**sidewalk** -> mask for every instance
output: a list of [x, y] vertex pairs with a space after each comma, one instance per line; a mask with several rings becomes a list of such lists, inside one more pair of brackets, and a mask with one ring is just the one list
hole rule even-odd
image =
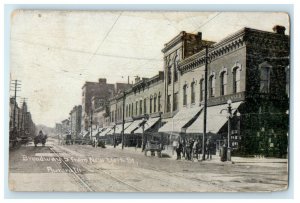
[[[269, 165], [273, 163], [274, 164], [281, 164], [288, 163], [288, 159], [272, 158], [261, 158], [255, 157], [251, 158], [245, 157], [234, 157], [236, 156], [231, 157], [231, 162], [221, 162], [220, 159], [219, 155], [212, 155], [212, 159], [210, 160], [205, 160], [206, 163], [219, 163], [238, 164], [264, 164]], [[129, 152], [130, 153], [139, 154], [143, 155], [144, 152], [141, 151], [141, 148], [129, 147], [124, 147], [123, 151]], [[163, 157], [166, 158], [176, 160], [177, 157], [176, 154], [175, 152], [173, 156], [170, 151], [164, 150], [162, 152]], [[118, 150], [122, 150], [122, 146], [118, 145], [115, 149]], [[114, 147], [110, 145], [106, 146], [106, 147], [110, 149], [114, 149], [115, 148]], [[183, 158], [182, 157], [181, 161], [188, 161]], [[148, 156], [150, 156], [150, 153], [148, 153]], [[194, 160], [195, 163], [198, 160]], [[201, 154], [200, 157], [202, 157]]]

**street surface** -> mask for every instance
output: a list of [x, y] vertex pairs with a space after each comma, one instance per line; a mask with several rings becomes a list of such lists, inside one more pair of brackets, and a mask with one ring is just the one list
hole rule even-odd
[[161, 158], [148, 156], [146, 158], [140, 149], [128, 148], [122, 149], [109, 146], [105, 149], [101, 148], [94, 148], [88, 145], [58, 145], [57, 140], [49, 138], [45, 147], [40, 146], [35, 147], [31, 144], [15, 149], [10, 150], [9, 159], [9, 188], [14, 191], [67, 191], [110, 192], [229, 192], [278, 191], [287, 189], [288, 182], [287, 159], [269, 159], [247, 158], [232, 157], [234, 164], [229, 162], [220, 162], [218, 157], [214, 155], [213, 160], [201, 162], [182, 160], [177, 160], [173, 157], [165, 157]]

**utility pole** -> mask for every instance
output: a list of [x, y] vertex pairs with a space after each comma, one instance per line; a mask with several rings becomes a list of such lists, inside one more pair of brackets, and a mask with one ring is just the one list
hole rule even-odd
[[93, 133], [92, 135], [93, 127], [92, 129], [93, 119], [93, 111], [91, 108], [90, 115], [90, 124], [91, 128], [90, 126], [91, 133], [90, 131], [91, 138], [92, 140]]
[[16, 124], [16, 110], [17, 104], [16, 100], [18, 96], [17, 97], [17, 92], [20, 91], [21, 86], [20, 88], [21, 83], [20, 85], [20, 80], [14, 80], [11, 82], [11, 86], [9, 87], [14, 88], [10, 90], [13, 91], [14, 91], [14, 103], [13, 118], [13, 129], [15, 132]]
[[126, 94], [124, 89], [123, 96], [123, 103], [122, 107], [123, 105], [122, 110], [122, 151], [124, 148], [124, 140], [125, 142], [124, 133], [124, 129], [125, 119], [124, 110], [125, 108]]
[[[27, 98], [24, 97], [23, 100], [21, 107], [22, 105], [22, 112], [21, 123], [20, 127], [21, 135], [23, 136], [25, 131], [25, 127], [27, 122], [26, 121], [26, 114], [27, 110], [25, 111], [24, 107], [23, 109], [25, 103], [27, 99]], [[18, 122], [19, 124], [19, 121]]]
[[206, 130], [207, 113], [207, 87], [208, 69], [208, 45], [206, 45], [205, 48], [205, 72], [204, 91], [205, 89], [204, 98], [204, 113], [203, 124], [203, 128], [202, 145], [202, 159], [204, 162], [205, 158], [205, 146]]

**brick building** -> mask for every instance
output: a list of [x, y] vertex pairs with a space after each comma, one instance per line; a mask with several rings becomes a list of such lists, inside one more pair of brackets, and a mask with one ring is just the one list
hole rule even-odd
[[[286, 113], [289, 108], [289, 69], [290, 41], [289, 36], [285, 34], [285, 28], [281, 26], [274, 26], [274, 32], [269, 32], [248, 28], [244, 28], [216, 43], [210, 41], [202, 40], [202, 34], [189, 34], [184, 31], [167, 43], [162, 51], [164, 55], [164, 72], [153, 78], [137, 81], [125, 94], [119, 94], [110, 100], [110, 123], [117, 127], [109, 133], [117, 132], [121, 134], [120, 128], [122, 121], [122, 111], [125, 115], [124, 135], [129, 128], [132, 133], [140, 133], [140, 128], [131, 125], [137, 120], [157, 111], [162, 113], [161, 124], [165, 124], [157, 130], [162, 136], [166, 136], [169, 144], [175, 139], [182, 138], [202, 139], [203, 129], [203, 105], [205, 90], [205, 60], [207, 56], [208, 62], [207, 95], [208, 99], [207, 106], [207, 137], [213, 140], [217, 147], [228, 135], [228, 102], [231, 106], [230, 123], [231, 146], [235, 149], [235, 153], [246, 155], [251, 154], [261, 154], [267, 156], [284, 157], [287, 153], [288, 114]], [[206, 46], [210, 47], [206, 56]], [[161, 105], [157, 105], [158, 97]], [[122, 105], [125, 100], [124, 111]], [[151, 87], [151, 81], [155, 81]]]
[[71, 110], [69, 114], [70, 116], [70, 129], [72, 136], [78, 137], [80, 135], [81, 129], [81, 122], [82, 110], [82, 106], [80, 105], [76, 106], [74, 106], [72, 110]]
[[[286, 87], [288, 83], [287, 72], [289, 65], [289, 37], [284, 32], [285, 28], [278, 26], [274, 26], [274, 33], [247, 28], [241, 30], [212, 45], [208, 52], [209, 63], [208, 68], [208, 84], [207, 133], [213, 138], [223, 140], [227, 135], [228, 131], [226, 114], [221, 115], [221, 111], [228, 108], [227, 100], [232, 100], [233, 116], [231, 119], [231, 138], [232, 146], [236, 148], [236, 152], [243, 154], [262, 154], [268, 156], [282, 156], [286, 155], [287, 146], [288, 116], [285, 112], [288, 110], [289, 102]], [[179, 135], [192, 136], [195, 138], [201, 137], [203, 130], [203, 112], [205, 64], [205, 49], [180, 61], [178, 67], [180, 72], [179, 85], [179, 110], [177, 114], [173, 116], [172, 121], [168, 123], [160, 129], [160, 132], [169, 133], [176, 133]], [[170, 85], [174, 85], [172, 81]]]

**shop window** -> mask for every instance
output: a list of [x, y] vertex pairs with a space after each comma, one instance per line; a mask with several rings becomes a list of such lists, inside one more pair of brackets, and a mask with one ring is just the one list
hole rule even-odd
[[191, 103], [194, 104], [195, 102], [195, 82], [192, 82], [191, 85]]

